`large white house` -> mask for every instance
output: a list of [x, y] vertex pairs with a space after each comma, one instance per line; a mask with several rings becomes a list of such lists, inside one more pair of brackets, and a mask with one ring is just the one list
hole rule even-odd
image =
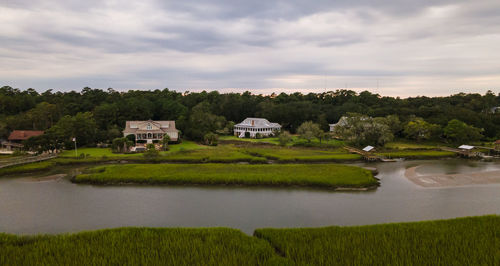
[[234, 135], [241, 138], [245, 137], [245, 132], [249, 132], [251, 138], [255, 138], [258, 132], [262, 136], [268, 136], [272, 134], [276, 131], [281, 131], [281, 125], [277, 123], [270, 123], [267, 119], [261, 118], [247, 118], [239, 124], [234, 125]]
[[163, 139], [164, 135], [167, 134], [169, 135], [171, 141], [177, 141], [179, 136], [178, 131], [175, 127], [175, 121], [156, 121], [148, 120], [146, 121], [126, 121], [126, 125], [122, 135], [126, 136], [131, 134], [135, 135], [136, 141], [140, 140], [144, 140], [148, 143], [153, 143], [153, 140], [159, 140]]

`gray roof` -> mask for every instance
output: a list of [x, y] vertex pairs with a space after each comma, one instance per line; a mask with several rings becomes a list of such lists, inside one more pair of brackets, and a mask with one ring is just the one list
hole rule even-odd
[[[175, 121], [158, 121], [148, 120], [146, 121], [126, 121], [125, 130], [124, 128], [124, 133], [143, 133], [147, 131], [156, 132], [178, 132], [178, 131], [175, 127]], [[148, 124], [152, 126], [152, 130], [147, 130], [146, 128]]]
[[272, 123], [267, 120], [268, 119], [260, 118], [246, 118], [245, 120], [240, 123], [235, 125], [235, 126], [248, 127], [268, 128], [281, 128], [281, 125], [277, 123]]

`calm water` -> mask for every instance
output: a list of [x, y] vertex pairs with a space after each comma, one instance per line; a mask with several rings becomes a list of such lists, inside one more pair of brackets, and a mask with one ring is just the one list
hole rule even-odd
[[358, 225], [390, 222], [411, 221], [448, 218], [488, 214], [500, 214], [500, 184], [438, 189], [419, 188], [404, 177], [405, 168], [418, 165], [425, 165], [417, 170], [422, 174], [435, 173], [452, 173], [475, 172], [500, 169], [500, 163], [473, 162], [462, 160], [440, 160], [369, 164], [378, 168], [381, 185], [376, 191], [366, 192], [337, 192], [297, 189], [280, 189], [225, 187], [210, 188], [202, 187], [152, 187], [138, 186], [104, 187], [73, 184], [66, 180], [39, 182], [28, 182], [24, 179], [0, 179], [0, 232], [23, 234], [73, 232], [87, 230], [127, 226], [172, 227], [211, 227], [218, 226], [238, 228], [251, 235], [254, 229], [266, 227], [312, 227], [332, 225]]

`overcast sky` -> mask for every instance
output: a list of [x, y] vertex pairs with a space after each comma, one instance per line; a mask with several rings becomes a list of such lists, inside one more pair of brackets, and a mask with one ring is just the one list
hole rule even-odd
[[500, 0], [467, 1], [347, 0], [334, 1], [282, 0], [219, 0], [213, 1], [191, 0], [174, 1], [148, 0], [135, 1], [79, 0], [0, 0], [0, 86], [7, 85], [23, 89], [32, 87], [38, 90], [79, 90], [86, 86], [94, 88], [141, 89], [209, 90], [263, 93], [300, 91], [305, 92], [348, 88], [358, 90], [365, 89], [389, 96], [446, 95], [461, 92], [500, 92]]

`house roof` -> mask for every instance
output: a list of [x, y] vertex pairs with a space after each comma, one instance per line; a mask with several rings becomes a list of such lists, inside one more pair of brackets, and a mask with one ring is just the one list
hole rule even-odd
[[12, 131], [8, 138], [8, 140], [25, 140], [31, 137], [42, 135], [45, 132], [43, 131], [25, 130], [16, 130]]
[[[175, 126], [175, 121], [158, 121], [149, 120], [145, 121], [126, 121], [126, 123], [124, 131], [126, 133], [136, 133], [157, 132], [178, 132], [178, 131]], [[151, 125], [153, 129], [149, 130], [147, 129], [147, 125]]]
[[457, 148], [461, 149], [470, 150], [474, 148], [474, 146], [466, 145], [462, 145]]
[[496, 144], [500, 144], [500, 140], [498, 140], [494, 143]]
[[235, 125], [236, 126], [255, 127], [265, 127], [269, 128], [270, 127], [274, 127], [281, 128], [281, 125], [277, 123], [272, 123], [267, 120], [268, 119], [262, 118], [246, 118], [245, 120], [240, 123]]
[[361, 150], [364, 150], [362, 151], [369, 152], [375, 148], [372, 146], [367, 146]]

